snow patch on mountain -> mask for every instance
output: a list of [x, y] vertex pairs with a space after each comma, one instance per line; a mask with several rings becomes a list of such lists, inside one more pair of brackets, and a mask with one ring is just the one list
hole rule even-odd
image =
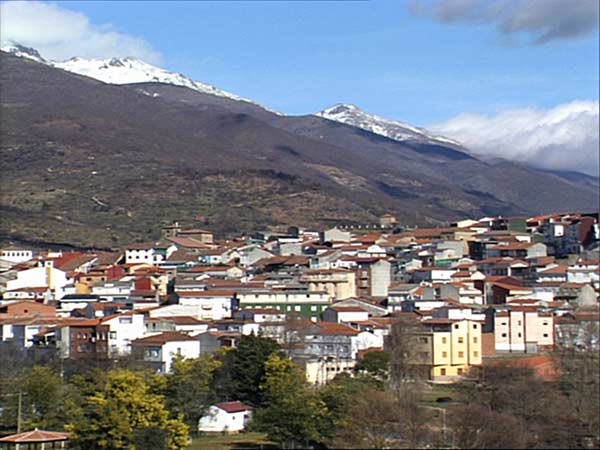
[[354, 105], [348, 104], [338, 104], [317, 113], [314, 115], [330, 120], [357, 127], [388, 138], [399, 141], [414, 141], [445, 145], [449, 144], [453, 146], [462, 147], [459, 142], [440, 136], [435, 135], [424, 129], [420, 128], [401, 122], [388, 119], [372, 114], [366, 112]]
[[10, 53], [18, 57], [30, 59], [43, 64], [48, 64], [48, 62], [40, 55], [38, 51], [30, 47], [27, 47], [16, 43], [12, 43], [9, 45], [3, 46], [0, 50]]

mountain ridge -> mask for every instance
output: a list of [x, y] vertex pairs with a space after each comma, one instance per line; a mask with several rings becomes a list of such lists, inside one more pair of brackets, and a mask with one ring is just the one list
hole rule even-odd
[[[0, 234], [9, 239], [24, 239], [110, 247], [123, 242], [156, 238], [159, 227], [174, 220], [202, 224], [222, 235], [278, 225], [322, 226], [373, 223], [385, 212], [395, 213], [404, 224], [435, 225], [463, 217], [480, 217], [484, 215], [516, 215], [588, 207], [596, 200], [591, 189], [578, 187], [549, 174], [528, 171], [508, 162], [499, 168], [448, 147], [400, 142], [354, 127], [315, 116], [280, 116], [252, 104], [172, 85], [157, 83], [113, 85], [1, 52], [0, 72], [2, 84], [2, 163], [5, 186], [10, 186], [1, 199], [2, 220]], [[547, 192], [535, 188], [547, 184]]]

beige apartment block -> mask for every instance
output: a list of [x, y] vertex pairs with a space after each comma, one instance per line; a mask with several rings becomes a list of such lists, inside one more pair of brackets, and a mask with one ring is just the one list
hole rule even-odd
[[351, 270], [343, 269], [322, 269], [318, 270], [309, 270], [302, 276], [302, 281], [308, 284], [309, 291], [326, 291], [333, 300], [343, 300], [349, 298], [356, 297], [357, 293], [356, 286], [356, 272]]
[[551, 348], [554, 344], [554, 319], [551, 313], [540, 312], [536, 307], [528, 306], [509, 306], [508, 310], [497, 312], [494, 319], [495, 345], [497, 352], [513, 352], [536, 353], [546, 348]]

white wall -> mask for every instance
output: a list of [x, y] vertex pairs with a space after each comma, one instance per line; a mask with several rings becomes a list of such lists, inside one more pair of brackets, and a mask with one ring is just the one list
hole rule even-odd
[[215, 406], [211, 406], [207, 414], [199, 420], [198, 429], [199, 431], [210, 432], [223, 432], [221, 431], [235, 432], [243, 430], [249, 418], [251, 417], [252, 411], [242, 411], [234, 413], [229, 413]]
[[11, 290], [29, 287], [44, 287], [57, 288], [59, 289], [68, 284], [66, 273], [64, 271], [51, 267], [37, 267], [30, 269], [21, 271], [17, 273], [17, 279], [7, 281], [7, 290]]
[[186, 358], [197, 358], [200, 354], [200, 343], [198, 340], [190, 341], [170, 341], [165, 343], [162, 347], [162, 361], [165, 366], [165, 372], [170, 372], [173, 360], [175, 356], [180, 355]]
[[131, 350], [130, 343], [133, 340], [143, 337], [145, 332], [144, 321], [144, 316], [141, 314], [125, 314], [102, 322], [109, 326], [109, 338], [108, 342], [109, 346], [109, 352], [119, 354], [129, 354]]

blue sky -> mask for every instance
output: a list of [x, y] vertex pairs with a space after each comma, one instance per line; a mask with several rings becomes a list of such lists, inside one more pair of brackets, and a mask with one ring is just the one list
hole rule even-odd
[[0, 2], [0, 37], [3, 45], [10, 40], [38, 49], [47, 58], [61, 60], [76, 56], [102, 58], [130, 55], [239, 95], [286, 114], [310, 114], [339, 103], [352, 103], [371, 113], [423, 127], [460, 141], [476, 154], [505, 157], [548, 168], [583, 171], [597, 176], [599, 168], [599, 43], [598, 28], [600, 9], [598, 0], [416, 0], [318, 1], [128, 1]]
[[452, 24], [442, 23], [411, 13], [407, 1], [371, 1], [250, 2], [58, 2], [59, 7], [85, 13], [93, 24], [109, 24], [114, 30], [142, 38], [161, 54], [161, 65], [291, 114], [314, 112], [339, 102], [352, 103], [377, 114], [423, 126], [448, 119], [462, 112], [494, 113], [499, 110], [524, 106], [548, 108], [576, 99], [598, 99], [598, 32], [583, 38], [552, 41], [542, 45], [529, 44], [525, 33], [514, 43], [507, 43], [490, 24]]

